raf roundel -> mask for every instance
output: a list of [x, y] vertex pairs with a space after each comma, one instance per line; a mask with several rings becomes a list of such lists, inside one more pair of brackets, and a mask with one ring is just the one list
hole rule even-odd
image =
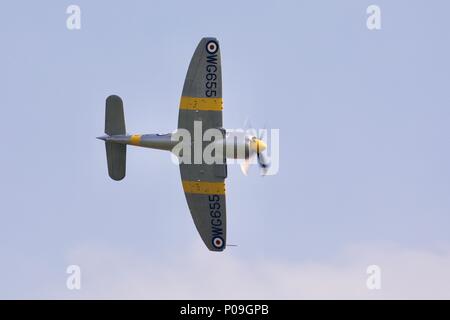
[[218, 49], [218, 45], [217, 42], [212, 40], [213, 41], [209, 41], [206, 45], [206, 49], [208, 52], [208, 53], [212, 54], [216, 53]]
[[224, 240], [220, 237], [214, 237], [212, 240], [213, 246], [218, 249], [222, 249], [224, 245]]

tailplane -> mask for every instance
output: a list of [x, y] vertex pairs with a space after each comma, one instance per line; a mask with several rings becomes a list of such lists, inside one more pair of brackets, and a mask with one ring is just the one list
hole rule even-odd
[[[105, 133], [109, 136], [126, 134], [123, 104], [122, 100], [119, 96], [111, 95], [106, 100], [105, 123]], [[112, 179], [117, 181], [121, 180], [125, 177], [126, 169], [126, 145], [113, 142], [105, 139], [106, 152], [107, 156], [108, 170], [109, 175]]]

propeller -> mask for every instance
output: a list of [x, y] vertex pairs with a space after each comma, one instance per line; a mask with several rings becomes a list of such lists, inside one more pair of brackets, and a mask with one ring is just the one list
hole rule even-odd
[[266, 175], [270, 167], [270, 164], [263, 152], [267, 149], [267, 145], [264, 141], [265, 139], [265, 135], [267, 131], [267, 126], [265, 125], [263, 130], [260, 131], [258, 137], [256, 130], [252, 127], [248, 118], [244, 122], [244, 129], [247, 135], [248, 134], [252, 136], [250, 143], [250, 153], [249, 157], [245, 159], [243, 163], [241, 163], [241, 170], [245, 176], [247, 175], [249, 170], [250, 162], [256, 153], [257, 158], [257, 162], [260, 168], [262, 176]]
[[[264, 142], [265, 147], [263, 150], [259, 150], [259, 148], [257, 148], [257, 157], [258, 163], [261, 169], [261, 175], [264, 176], [266, 175], [270, 167], [270, 163], [265, 156], [263, 152], [266, 150], [267, 146]], [[265, 124], [263, 129], [258, 137], [259, 140], [262, 141], [266, 140], [267, 136], [266, 138], [265, 136], [267, 132], [267, 124]]]
[[240, 165], [241, 170], [244, 175], [247, 176], [248, 174], [248, 172], [250, 164], [250, 158], [246, 158]]

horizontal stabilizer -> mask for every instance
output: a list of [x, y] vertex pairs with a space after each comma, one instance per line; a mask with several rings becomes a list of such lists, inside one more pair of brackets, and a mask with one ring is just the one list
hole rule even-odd
[[118, 135], [125, 134], [126, 132], [124, 115], [123, 104], [122, 100], [119, 96], [111, 95], [106, 99], [105, 126], [105, 133], [108, 135]]
[[[126, 133], [123, 104], [122, 99], [118, 96], [112, 95], [106, 99], [105, 120], [105, 132], [108, 136], [121, 135], [127, 134]], [[111, 141], [105, 140], [109, 176], [114, 180], [121, 180], [125, 177], [126, 167], [126, 145], [116, 143]]]
[[126, 145], [116, 143], [107, 141], [105, 142], [106, 150], [109, 176], [114, 180], [119, 181], [117, 180], [121, 180], [125, 177], [126, 169]]

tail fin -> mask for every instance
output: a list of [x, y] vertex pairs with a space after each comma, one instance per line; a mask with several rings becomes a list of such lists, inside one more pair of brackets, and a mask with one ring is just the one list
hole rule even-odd
[[[110, 136], [113, 135], [121, 135], [126, 134], [123, 104], [122, 99], [115, 95], [111, 95], [106, 100], [105, 125], [105, 133]], [[125, 177], [126, 169], [126, 145], [119, 144], [109, 141], [105, 141], [109, 176], [114, 180], [121, 180]]]

